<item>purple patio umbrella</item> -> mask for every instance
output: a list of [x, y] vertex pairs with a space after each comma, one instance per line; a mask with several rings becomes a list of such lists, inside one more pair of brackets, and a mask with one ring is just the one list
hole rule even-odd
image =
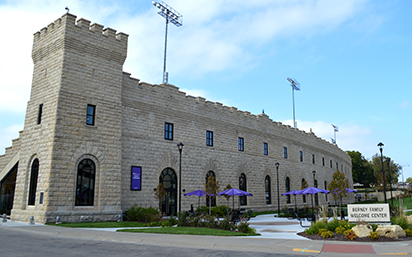
[[346, 188], [346, 192], [349, 193], [353, 192], [357, 192], [357, 190], [356, 189], [352, 189]]
[[288, 192], [287, 192], [281, 195], [283, 196], [290, 195], [294, 195], [295, 203], [295, 209], [297, 209], [297, 205], [296, 196], [299, 191], [300, 190], [292, 190]]
[[296, 195], [304, 195], [311, 194], [312, 209], [313, 211], [313, 194], [319, 193], [323, 193], [328, 194], [329, 192], [329, 190], [324, 190], [319, 188], [313, 187], [309, 187], [297, 192]]
[[[219, 195], [223, 195], [232, 196], [253, 196], [252, 194], [245, 191], [239, 190], [241, 189], [232, 188], [223, 191], [219, 193], [217, 194]], [[234, 197], [233, 199], [233, 210], [234, 208]]]
[[204, 191], [205, 190], [197, 190], [184, 194], [184, 196], [190, 196], [194, 195], [199, 197], [199, 201], [198, 205], [200, 208], [200, 197], [206, 195]]

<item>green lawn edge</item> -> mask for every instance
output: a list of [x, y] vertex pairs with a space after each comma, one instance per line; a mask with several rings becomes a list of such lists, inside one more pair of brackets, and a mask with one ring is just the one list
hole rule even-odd
[[145, 223], [139, 222], [132, 222], [125, 221], [121, 222], [90, 222], [70, 223], [63, 223], [59, 224], [51, 223], [47, 223], [46, 225], [77, 228], [114, 228], [135, 227], [142, 227], [146, 224]]
[[125, 229], [117, 230], [117, 232], [141, 233], [146, 233], [169, 234], [193, 235], [219, 236], [259, 236], [262, 234], [255, 233], [253, 234], [236, 232], [232, 231], [217, 229], [208, 228], [194, 227], [159, 227], [155, 228], [151, 228], [133, 229]]

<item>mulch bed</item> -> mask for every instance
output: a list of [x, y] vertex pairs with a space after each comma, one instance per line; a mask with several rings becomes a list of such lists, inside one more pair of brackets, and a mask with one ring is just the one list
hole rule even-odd
[[364, 242], [382, 242], [403, 241], [412, 241], [412, 236], [401, 237], [398, 239], [391, 238], [385, 237], [381, 237], [378, 239], [369, 239], [369, 237], [365, 237], [359, 238], [358, 236], [355, 240], [346, 239], [344, 235], [342, 234], [338, 234], [334, 233], [334, 236], [330, 238], [323, 238], [322, 236], [318, 235], [308, 235], [304, 232], [297, 233], [297, 234], [303, 237], [305, 237], [312, 240], [316, 240], [335, 241], [343, 241]]

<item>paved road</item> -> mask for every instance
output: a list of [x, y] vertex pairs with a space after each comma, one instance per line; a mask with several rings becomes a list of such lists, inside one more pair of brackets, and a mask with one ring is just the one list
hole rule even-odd
[[299, 226], [290, 221], [272, 216], [251, 220], [255, 227], [262, 233], [262, 237], [227, 237], [153, 234], [114, 232], [114, 229], [80, 229], [40, 225], [30, 225], [26, 223], [12, 222], [0, 223], [0, 257], [7, 256], [96, 256], [236, 256], [316, 256], [323, 257], [360, 256], [365, 257], [387, 255], [412, 255], [412, 241], [405, 241], [378, 243], [326, 241], [301, 239], [296, 234], [294, 226]]
[[267, 253], [247, 251], [225, 250], [214, 249], [208, 248], [202, 249], [186, 247], [181, 247], [150, 245], [139, 244], [132, 242], [113, 242], [105, 240], [95, 240], [79, 238], [67, 238], [63, 236], [54, 236], [48, 233], [35, 233], [22, 230], [4, 227], [0, 227], [0, 256], [21, 256], [40, 257], [57, 256], [61, 257], [84, 256], [92, 257], [113, 256], [168, 256], [172, 257], [199, 256], [219, 256], [226, 257], [237, 256], [254, 257], [277, 256], [297, 256], [290, 254]]

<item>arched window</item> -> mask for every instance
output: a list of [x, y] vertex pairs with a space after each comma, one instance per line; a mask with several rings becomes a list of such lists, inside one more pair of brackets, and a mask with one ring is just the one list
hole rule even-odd
[[84, 159], [79, 163], [78, 167], [77, 176], [76, 195], [76, 199], [75, 206], [94, 206], [94, 197], [95, 175], [96, 170], [95, 163], [90, 159]]
[[[242, 173], [239, 178], [239, 189], [247, 192], [247, 184], [246, 177], [244, 173]], [[240, 205], [247, 205], [247, 196], [241, 196], [239, 197]]]
[[[290, 181], [289, 177], [286, 177], [285, 184], [286, 192], [289, 192], [290, 190]], [[287, 195], [287, 203], [291, 203], [291, 199], [290, 195]]]
[[31, 168], [30, 183], [29, 188], [29, 192], [28, 205], [35, 205], [35, 200], [37, 184], [39, 167], [39, 160], [36, 158], [33, 162]]
[[[306, 186], [306, 182], [304, 178], [302, 178], [301, 190], [303, 190], [305, 187]], [[302, 195], [303, 201], [303, 203], [306, 203], [306, 195]]]
[[[213, 177], [216, 178], [215, 175], [216, 174], [212, 171], [208, 171], [206, 175], [206, 184], [208, 181], [209, 177]], [[211, 205], [212, 207], [216, 206], [216, 197], [212, 197]], [[206, 206], [210, 206], [209, 205], [210, 196], [206, 196]]]
[[160, 203], [162, 206], [162, 210], [168, 215], [175, 215], [177, 212], [177, 179], [176, 174], [173, 169], [169, 168], [165, 168], [162, 172], [159, 178], [159, 183], [162, 183], [165, 190], [167, 194], [166, 195], [163, 199], [160, 199]]
[[266, 204], [271, 204], [271, 184], [270, 177], [268, 174], [265, 179], [265, 192], [266, 200]]
[[[327, 190], [327, 183], [325, 180], [324, 183], [325, 190]], [[328, 200], [327, 193], [326, 195], [325, 193], [325, 197], [326, 203]]]

